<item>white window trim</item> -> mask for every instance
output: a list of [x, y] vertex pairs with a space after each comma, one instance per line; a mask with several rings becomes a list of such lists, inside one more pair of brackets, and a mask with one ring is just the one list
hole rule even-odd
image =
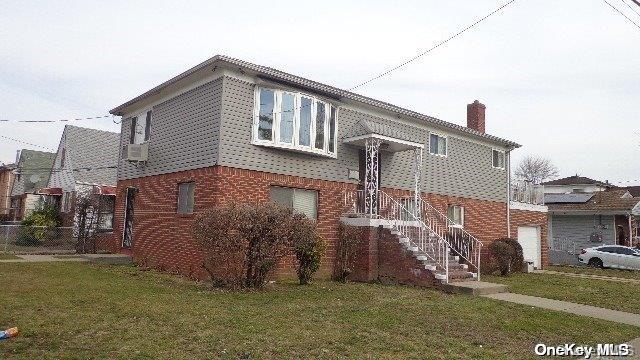
[[[147, 113], [151, 111], [151, 123], [153, 123], [153, 107], [149, 107], [129, 116], [129, 121], [131, 122], [130, 126], [130, 130], [131, 132], [131, 128], [133, 125], [133, 119], [135, 116], [136, 120], [136, 126], [138, 125], [141, 120], [145, 122], [145, 130], [146, 132], [146, 117]], [[151, 133], [148, 140], [144, 140], [144, 132], [142, 133], [143, 141], [139, 144], [149, 143], [151, 139]], [[135, 136], [132, 143], [130, 137], [128, 141], [132, 144], [135, 144]], [[130, 136], [130, 132], [129, 133], [129, 138]]]
[[[332, 158], [337, 158], [338, 136], [338, 119], [339, 107], [332, 103], [317, 97], [301, 92], [285, 90], [273, 87], [268, 87], [256, 86], [254, 92], [254, 105], [252, 129], [252, 144], [294, 151], [297, 152], [315, 154]], [[311, 112], [310, 137], [309, 146], [299, 145], [300, 115], [299, 111], [294, 112], [293, 138], [292, 143], [282, 143], [280, 140], [280, 130], [282, 115], [281, 111], [282, 97], [283, 92], [295, 95], [294, 106], [296, 110], [300, 110], [302, 97], [308, 98], [312, 100]], [[273, 115], [272, 134], [272, 140], [263, 140], [258, 138], [258, 134], [260, 103], [260, 92], [263, 88], [274, 92], [275, 96]], [[321, 102], [325, 104], [324, 137], [323, 149], [315, 149], [316, 128], [317, 102]], [[331, 107], [335, 108], [335, 129], [333, 142], [334, 152], [329, 151], [329, 127], [331, 112]]]
[[[496, 169], [505, 170], [506, 168], [506, 152], [503, 150], [495, 148], [492, 148], [491, 157], [491, 162], [492, 168]], [[494, 151], [500, 153], [502, 153], [503, 157], [503, 166], [501, 167], [496, 167], [494, 164], [493, 159], [493, 155]]]
[[[448, 136], [444, 134], [435, 132], [429, 132], [428, 145], [429, 143], [428, 150], [430, 155], [432, 155], [442, 157], [447, 157], [449, 152], [448, 149], [449, 142], [448, 140]], [[431, 150], [431, 135], [435, 135], [441, 138], [445, 138], [445, 154], [432, 153]]]

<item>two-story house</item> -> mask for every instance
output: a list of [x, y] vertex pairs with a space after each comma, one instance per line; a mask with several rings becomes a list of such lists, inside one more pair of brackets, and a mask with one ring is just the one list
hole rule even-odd
[[[519, 144], [485, 133], [485, 106], [477, 101], [468, 105], [467, 127], [461, 126], [367, 97], [270, 68], [223, 56], [215, 56], [112, 110], [111, 114], [122, 116], [114, 238], [110, 250], [132, 254], [136, 261], [189, 275], [204, 277], [200, 254], [192, 236], [194, 213], [227, 201], [257, 202], [274, 201], [286, 204], [314, 219], [328, 246], [320, 273], [327, 275], [334, 270], [339, 221], [371, 228], [372, 235], [381, 226], [387, 230], [366, 249], [368, 266], [372, 266], [374, 249], [384, 239], [395, 238], [392, 250], [407, 261], [405, 272], [420, 272], [422, 277], [444, 281], [457, 277], [476, 277], [488, 244], [498, 238], [517, 235], [520, 227], [534, 228], [538, 266], [545, 262], [547, 214], [527, 206], [513, 210], [509, 197], [509, 156]], [[383, 273], [378, 270], [362, 275], [365, 280], [372, 280]], [[381, 252], [374, 261], [380, 263], [390, 259]]]
[[53, 153], [24, 149], [18, 152], [16, 162], [16, 173], [11, 192], [11, 203], [10, 220], [15, 221], [20, 221], [34, 210], [43, 205], [45, 200], [43, 196], [38, 194], [39, 190], [46, 186], [49, 179], [51, 169], [55, 154]]

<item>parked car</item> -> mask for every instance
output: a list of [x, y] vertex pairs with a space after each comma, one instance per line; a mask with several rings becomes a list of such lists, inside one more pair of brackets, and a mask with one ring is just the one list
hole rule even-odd
[[640, 250], [638, 249], [625, 246], [613, 245], [606, 245], [584, 249], [583, 249], [578, 256], [580, 262], [589, 266], [602, 268], [603, 267], [611, 268], [628, 269], [640, 270]]

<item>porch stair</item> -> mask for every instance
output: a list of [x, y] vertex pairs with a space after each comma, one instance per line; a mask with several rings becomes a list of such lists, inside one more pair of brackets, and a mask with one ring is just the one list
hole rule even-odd
[[[443, 284], [447, 284], [447, 277], [446, 270], [443, 265], [447, 265], [442, 257], [438, 257], [435, 251], [422, 250], [413, 244], [409, 238], [403, 235], [400, 231], [396, 230], [391, 227], [391, 234], [397, 236], [399, 243], [419, 261], [424, 265], [424, 269], [433, 273], [435, 278]], [[460, 257], [449, 254], [447, 260], [449, 272], [448, 282], [461, 282], [476, 278], [476, 274], [467, 270], [469, 265], [460, 263]], [[436, 241], [435, 237], [431, 237], [429, 241]]]

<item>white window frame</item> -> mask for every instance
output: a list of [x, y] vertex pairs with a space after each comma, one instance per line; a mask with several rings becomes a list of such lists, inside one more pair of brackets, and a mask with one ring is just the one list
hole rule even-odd
[[[494, 169], [506, 170], [506, 153], [504, 150], [493, 148], [491, 154], [491, 164]], [[494, 161], [494, 152], [502, 153], [503, 159], [503, 167], [495, 166]]]
[[[430, 131], [428, 140], [429, 154], [442, 157], [447, 157], [449, 152], [448, 149], [449, 142], [448, 140], [448, 136], [441, 133], [431, 132]], [[445, 154], [443, 154], [435, 153], [431, 152], [431, 137], [432, 135], [439, 136], [437, 137], [445, 139]]]
[[[460, 205], [452, 205], [454, 204], [448, 206], [452, 209], [452, 217], [450, 220], [456, 224], [454, 226], [462, 228], [463, 226], [464, 228], [465, 218], [465, 210], [464, 206]], [[455, 223], [455, 218], [456, 208], [460, 208], [460, 224]], [[447, 216], [449, 215], [447, 210]]]
[[[338, 127], [339, 107], [333, 103], [305, 93], [289, 90], [285, 90], [273, 87], [266, 87], [256, 86], [254, 93], [254, 109], [252, 129], [252, 144], [277, 148], [306, 153], [321, 155], [326, 157], [337, 158], [338, 138]], [[272, 131], [272, 140], [263, 140], [258, 138], [258, 134], [260, 103], [260, 93], [263, 89], [273, 91], [275, 95]], [[295, 96], [294, 103], [295, 112], [293, 118], [294, 123], [293, 130], [293, 138], [292, 143], [284, 143], [280, 141], [280, 131], [282, 116], [281, 110], [283, 93], [291, 94]], [[310, 136], [309, 146], [299, 144], [300, 120], [300, 110], [303, 97], [311, 99], [311, 113]], [[317, 103], [321, 102], [325, 104], [324, 138], [323, 149], [315, 149], [316, 129]], [[335, 110], [335, 125], [333, 139], [333, 152], [329, 152], [329, 135], [331, 110], [332, 106]]]
[[132, 129], [130, 128], [129, 137], [129, 141], [131, 144], [142, 144], [150, 142], [151, 134], [149, 129], [149, 139], [145, 140], [146, 128], [146, 119], [147, 113], [151, 112], [150, 127], [153, 122], [153, 116], [154, 118], [153, 109], [149, 107], [129, 117], [131, 124], [129, 127], [133, 127], [133, 118], [136, 118], [136, 128], [140, 122], [140, 121], [144, 121], [145, 127], [143, 128], [142, 141], [138, 143], [136, 143], [135, 138], [135, 133], [133, 139], [130, 138], [131, 131]]

